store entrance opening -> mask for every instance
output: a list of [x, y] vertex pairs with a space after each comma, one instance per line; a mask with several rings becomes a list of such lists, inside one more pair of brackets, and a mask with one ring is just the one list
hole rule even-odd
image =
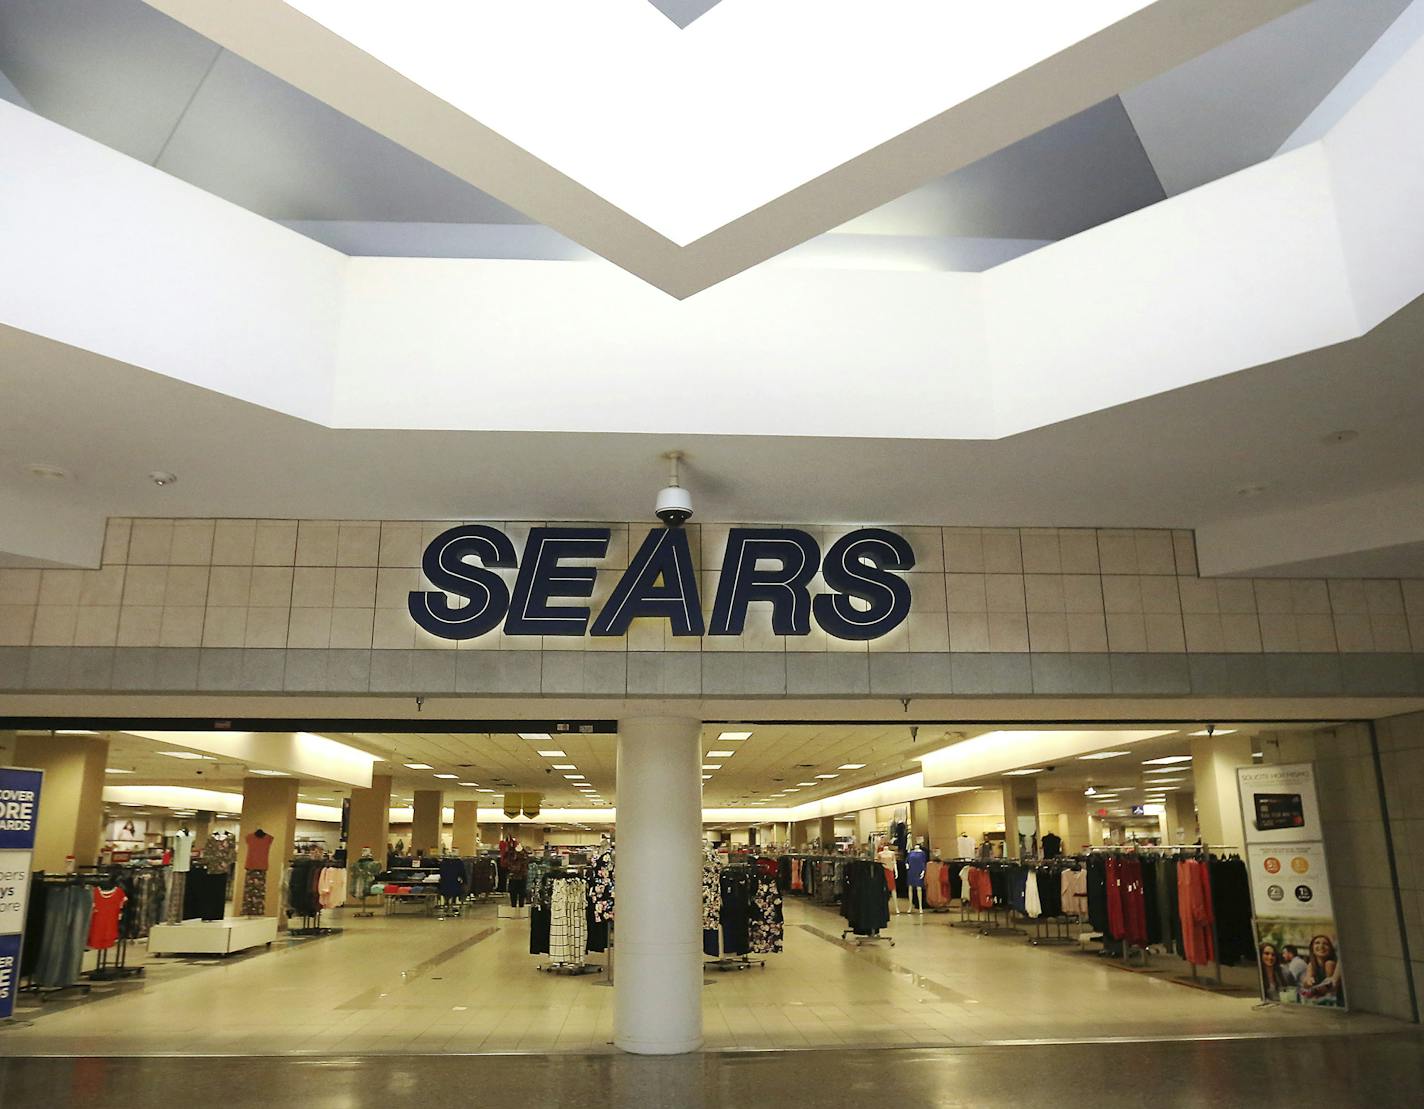
[[[45, 769], [49, 820], [35, 854], [16, 1022], [0, 1027], [0, 1054], [561, 1052], [983, 1044], [1028, 1041], [1366, 1032], [1396, 1025], [1354, 1002], [1348, 930], [1318, 912], [1331, 886], [1313, 887], [1311, 912], [1264, 912], [1248, 871], [1254, 827], [1307, 817], [1289, 790], [1264, 789], [1261, 813], [1242, 806], [1236, 780], [1251, 769], [1313, 764], [1321, 780], [1357, 725], [1345, 723], [944, 724], [691, 722], [656, 719], [561, 730], [551, 721], [442, 730], [189, 730], [117, 723], [16, 730], [2, 761]], [[1310, 886], [1295, 853], [1282, 853], [1284, 898]], [[1334, 784], [1322, 779], [1328, 832]], [[97, 807], [84, 811], [85, 790], [97, 784]]]

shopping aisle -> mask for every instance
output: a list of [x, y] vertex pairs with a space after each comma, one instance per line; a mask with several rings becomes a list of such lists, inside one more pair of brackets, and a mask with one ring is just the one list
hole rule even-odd
[[[227, 963], [160, 965], [145, 985], [0, 1030], [0, 1054], [276, 1054], [612, 1051], [613, 993], [600, 974], [568, 979], [537, 972], [540, 959], [527, 955], [527, 923], [498, 920], [493, 906], [482, 906], [457, 919], [384, 918], [345, 921], [341, 935], [298, 941]], [[1372, 1016], [1254, 1009], [1252, 999], [1217, 995], [1101, 965], [1101, 960], [1066, 949], [1034, 949], [1020, 937], [984, 937], [948, 926], [951, 915], [892, 918], [897, 945], [856, 946], [840, 941], [841, 919], [833, 912], [790, 898], [786, 905], [786, 950], [761, 969], [708, 974], [704, 995], [706, 1046], [710, 1050], [968, 1045], [1039, 1039], [1186, 1038], [1208, 1035], [1313, 1035], [1396, 1030], [1398, 1023]]]

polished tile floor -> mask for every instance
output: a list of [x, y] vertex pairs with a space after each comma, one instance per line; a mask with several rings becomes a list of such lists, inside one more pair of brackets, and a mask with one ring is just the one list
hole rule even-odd
[[76, 1105], [89, 1109], [182, 1109], [218, 1105], [228, 1109], [287, 1106], [309, 1109], [464, 1109], [727, 1109], [822, 1109], [840, 1105], [900, 1109], [981, 1109], [992, 1106], [1116, 1109], [1261, 1109], [1334, 1109], [1418, 1106], [1424, 1094], [1424, 1052], [1418, 1035], [1409, 1032], [1366, 1036], [1099, 1045], [1070, 1045], [735, 1054], [713, 1053], [658, 1059], [621, 1055], [391, 1057], [304, 1059], [208, 1058], [0, 1059], [0, 1104], [9, 1109]]
[[[570, 979], [537, 972], [541, 960], [527, 955], [527, 923], [498, 919], [492, 904], [451, 919], [404, 917], [340, 920], [341, 934], [286, 942], [268, 951], [226, 961], [150, 960], [147, 978], [98, 989], [86, 1000], [26, 1006], [19, 1025], [0, 1028], [0, 1055], [288, 1054], [612, 1052], [613, 993], [602, 974]], [[840, 941], [841, 919], [831, 910], [788, 899], [785, 953], [768, 958], [766, 968], [707, 974], [704, 995], [706, 1046], [712, 1050], [993, 1045], [1045, 1041], [1232, 1036], [1331, 1036], [1399, 1030], [1397, 1022], [1366, 1015], [1256, 1009], [1253, 997], [1221, 995], [1175, 983], [1167, 973], [1130, 972], [1072, 947], [1034, 948], [1017, 936], [983, 936], [949, 926], [952, 916], [897, 916], [890, 929], [898, 944], [858, 947]]]

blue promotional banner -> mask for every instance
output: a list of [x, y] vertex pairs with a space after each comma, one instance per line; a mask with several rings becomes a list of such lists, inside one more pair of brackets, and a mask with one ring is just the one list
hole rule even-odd
[[0, 1021], [12, 1017], [19, 983], [19, 971], [43, 776], [42, 771], [16, 768], [0, 768]]
[[0, 769], [0, 850], [32, 851], [34, 847], [43, 777], [43, 771], [5, 767]]

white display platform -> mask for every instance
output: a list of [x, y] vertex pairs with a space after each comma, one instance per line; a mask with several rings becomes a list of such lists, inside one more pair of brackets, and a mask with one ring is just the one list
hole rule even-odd
[[527, 906], [516, 908], [512, 906], [506, 901], [501, 901], [497, 907], [497, 919], [527, 919], [529, 915], [529, 910]]
[[266, 917], [239, 917], [212, 921], [192, 920], [174, 924], [155, 925], [150, 931], [147, 948], [150, 955], [182, 954], [212, 954], [225, 955], [272, 943], [277, 937], [278, 919]]

